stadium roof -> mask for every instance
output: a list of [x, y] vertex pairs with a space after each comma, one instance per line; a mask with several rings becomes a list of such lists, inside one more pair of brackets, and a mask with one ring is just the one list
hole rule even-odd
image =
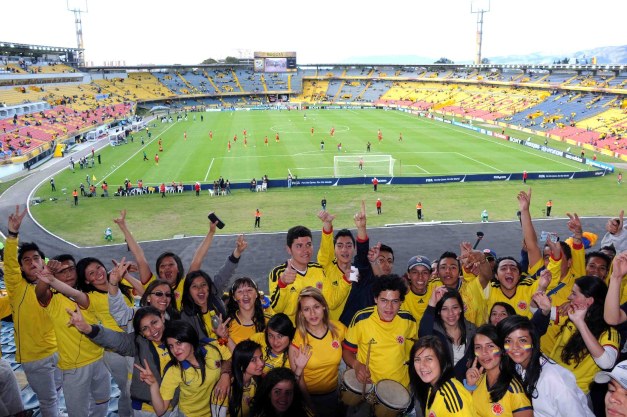
[[74, 56], [82, 50], [78, 48], [64, 47], [42, 45], [26, 44], [11, 42], [0, 41], [0, 55], [7, 56], [32, 57], [40, 57], [53, 55], [61, 57], [68, 56], [66, 57]]

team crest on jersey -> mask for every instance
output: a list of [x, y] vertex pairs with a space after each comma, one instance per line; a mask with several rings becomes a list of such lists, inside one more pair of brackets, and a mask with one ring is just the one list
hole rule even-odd
[[404, 337], [399, 335], [396, 339], [399, 344], [403, 344], [405, 342], [405, 338]]
[[216, 368], [220, 368], [221, 366], [221, 362], [220, 360], [216, 360], [214, 363], [214, 364]]
[[331, 345], [334, 349], [338, 349], [340, 346], [340, 345], [339, 341], [335, 340], [333, 340], [331, 344]]
[[322, 290], [323, 286], [322, 282], [318, 281], [320, 282], [316, 282], [316, 288], [320, 290]]
[[497, 416], [500, 416], [504, 411], [504, 410], [503, 406], [499, 403], [497, 402], [492, 405], [492, 413]]
[[526, 302], [522, 301], [520, 301], [517, 306], [521, 310], [526, 310], [528, 306]]

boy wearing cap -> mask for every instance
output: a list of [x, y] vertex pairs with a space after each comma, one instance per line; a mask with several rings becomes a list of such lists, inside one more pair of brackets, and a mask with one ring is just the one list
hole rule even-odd
[[443, 284], [439, 279], [431, 279], [431, 263], [429, 259], [420, 255], [418, 255], [411, 258], [408, 263], [406, 278], [408, 282], [409, 290], [401, 306], [401, 310], [408, 310], [413, 316], [418, 324], [421, 320], [433, 290]]
[[622, 361], [614, 367], [614, 369], [610, 372], [602, 371], [597, 373], [594, 378], [595, 382], [602, 384], [609, 383], [607, 392], [605, 396], [605, 410], [606, 416], [614, 416], [627, 415], [627, 361]]

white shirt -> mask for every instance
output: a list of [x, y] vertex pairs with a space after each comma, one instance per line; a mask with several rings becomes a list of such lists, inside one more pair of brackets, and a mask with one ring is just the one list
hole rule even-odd
[[[532, 402], [534, 417], [594, 417], [594, 414], [587, 405], [588, 401], [586, 396], [577, 385], [574, 374], [565, 368], [543, 357], [540, 359], [542, 366], [542, 370], [536, 386]], [[515, 366], [519, 372], [525, 379], [525, 373], [520, 365]]]

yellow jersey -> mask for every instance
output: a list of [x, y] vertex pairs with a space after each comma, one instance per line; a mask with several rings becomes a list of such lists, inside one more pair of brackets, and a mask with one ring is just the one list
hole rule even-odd
[[[453, 378], [443, 384], [435, 395], [434, 399], [430, 407], [426, 407], [425, 413], [425, 417], [475, 417], [476, 415], [472, 396], [460, 382]], [[432, 388], [430, 386], [428, 396], [430, 398]]]
[[317, 257], [318, 263], [323, 267], [326, 278], [323, 288], [323, 294], [329, 307], [329, 318], [333, 320], [339, 320], [347, 300], [353, 284], [339, 267], [337, 263], [333, 241], [333, 231], [327, 233], [323, 229], [321, 238], [321, 242]]
[[318, 338], [309, 333], [304, 341], [301, 334], [297, 330], [292, 345], [298, 348], [302, 345], [310, 345], [312, 354], [303, 372], [303, 377], [307, 387], [307, 391], [311, 394], [327, 394], [337, 389], [339, 364], [342, 358], [342, 343], [344, 340], [346, 332], [346, 327], [339, 321], [332, 320], [331, 322], [336, 328], [337, 336], [333, 337], [331, 330], [328, 328], [326, 333], [322, 338]]
[[287, 350], [279, 355], [275, 355], [268, 347], [265, 340], [265, 333], [259, 332], [261, 333], [256, 333], [249, 339], [256, 342], [262, 346], [262, 353], [265, 363], [263, 371], [263, 375], [265, 375], [271, 370], [275, 368], [282, 367], [290, 368], [288, 353]]
[[[559, 336], [551, 353], [550, 358], [560, 365], [571, 371], [575, 376], [579, 388], [587, 395], [590, 390], [590, 385], [593, 380], [596, 373], [601, 370], [590, 354], [587, 354], [581, 362], [577, 363], [571, 360], [571, 363], [568, 364], [562, 361], [561, 355], [566, 344], [570, 338], [577, 330], [575, 326], [571, 321], [567, 321], [564, 325], [562, 331]], [[609, 346], [614, 348], [619, 352], [619, 336], [618, 331], [611, 326], [610, 329], [601, 334], [598, 341], [604, 348]]]
[[231, 353], [225, 346], [217, 346], [218, 351], [210, 346], [205, 346], [205, 380], [203, 384], [200, 370], [194, 367], [186, 361], [181, 362], [178, 366], [171, 366], [166, 369], [160, 388], [160, 392], [163, 400], [171, 401], [174, 397], [177, 387], [180, 391], [179, 402], [179, 407], [186, 417], [206, 417], [211, 416], [210, 404], [214, 403], [211, 399], [212, 391], [220, 376], [221, 361], [231, 359]]
[[344, 348], [357, 354], [357, 360], [365, 365], [369, 348], [370, 350], [370, 360], [368, 368], [371, 374], [371, 378], [374, 383], [384, 379], [390, 379], [402, 384], [406, 389], [409, 385], [409, 377], [407, 365], [410, 350], [417, 335], [417, 324], [412, 314], [401, 309], [391, 322], [385, 322], [379, 317], [376, 305], [357, 311], [350, 324], [344, 342]]
[[23, 276], [17, 259], [18, 239], [8, 236], [5, 243], [4, 261], [4, 279], [13, 317], [14, 329], [14, 338], [16, 346], [15, 360], [20, 363], [36, 361], [53, 355], [57, 350], [57, 342], [53, 325], [43, 307], [39, 304], [35, 292], [35, 284], [28, 282]]
[[301, 290], [307, 287], [316, 287], [324, 293], [324, 284], [326, 280], [324, 270], [320, 264], [312, 262], [308, 263], [307, 269], [303, 275], [300, 271], [296, 271], [297, 276], [295, 281], [291, 284], [287, 285], [282, 284], [279, 279], [287, 267], [287, 261], [272, 270], [269, 274], [269, 289], [271, 301], [271, 307], [275, 313], [283, 313], [289, 316], [293, 323], [295, 322], [295, 316], [297, 305], [297, 299]]
[[401, 310], [405, 310], [410, 312], [416, 321], [419, 328], [419, 324], [426, 309], [433, 290], [442, 285], [441, 281], [438, 279], [430, 279], [428, 282], [425, 294], [421, 295], [416, 294], [409, 290], [400, 308]]
[[514, 413], [532, 409], [531, 402], [525, 393], [523, 386], [517, 379], [513, 378], [504, 396], [498, 402], [492, 403], [487, 382], [487, 378], [485, 373], [478, 382], [476, 390], [472, 392], [472, 397], [475, 407], [477, 417], [490, 417], [494, 416], [503, 417], [513, 417]]

